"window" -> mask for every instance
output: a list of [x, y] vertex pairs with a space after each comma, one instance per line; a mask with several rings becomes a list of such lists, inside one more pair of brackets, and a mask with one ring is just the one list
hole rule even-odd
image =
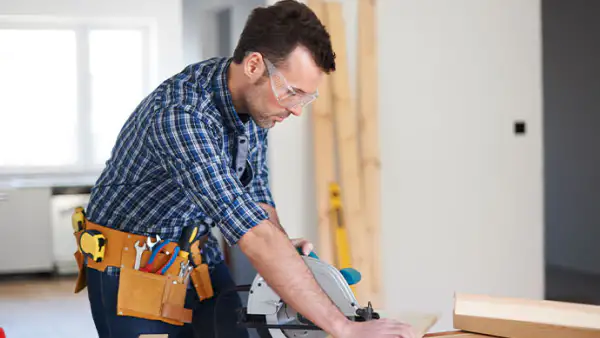
[[148, 30], [143, 27], [88, 26], [82, 25], [36, 25], [0, 25], [0, 117], [0, 173], [44, 173], [65, 171], [87, 173], [100, 171], [108, 158], [121, 127], [147, 91], [149, 67], [148, 42]]
[[120, 129], [128, 116], [135, 108], [142, 98], [143, 92], [143, 43], [143, 36], [140, 31], [104, 30], [95, 30], [90, 32], [90, 62], [91, 88], [91, 124], [93, 144], [93, 164], [98, 165], [103, 164], [109, 156]]
[[74, 31], [58, 30], [9, 30], [0, 30], [0, 103], [0, 167], [70, 166], [76, 165], [77, 105], [76, 37]]

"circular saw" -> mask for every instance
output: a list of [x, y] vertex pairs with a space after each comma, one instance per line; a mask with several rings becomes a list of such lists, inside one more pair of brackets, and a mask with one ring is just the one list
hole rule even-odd
[[[330, 335], [322, 330], [285, 303], [269, 286], [262, 276], [257, 274], [249, 288], [247, 307], [242, 309], [239, 324], [248, 328], [256, 328], [261, 338], [325, 338]], [[319, 259], [313, 252], [309, 256], [302, 257], [314, 276], [317, 282], [330, 299], [347, 318], [354, 321], [363, 321], [375, 319], [379, 319], [379, 315], [374, 311], [370, 303], [365, 307], [360, 306], [350, 286], [359, 282], [361, 277], [359, 272], [354, 269], [348, 268], [340, 270]]]

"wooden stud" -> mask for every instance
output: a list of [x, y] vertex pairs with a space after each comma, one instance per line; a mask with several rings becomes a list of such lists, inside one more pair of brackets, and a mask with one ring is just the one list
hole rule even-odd
[[595, 338], [600, 337], [600, 306], [552, 301], [495, 297], [483, 295], [457, 294], [455, 298], [454, 313], [454, 327], [460, 330], [503, 337], [520, 338]]
[[[361, 182], [358, 139], [357, 138], [357, 118], [349, 84], [349, 67], [347, 59], [346, 32], [342, 6], [341, 2], [326, 2], [326, 9], [333, 48], [336, 54], [336, 70], [331, 77], [333, 93], [333, 111], [336, 118], [336, 128], [337, 148], [339, 152], [339, 168], [342, 196], [345, 207], [344, 217], [347, 226], [352, 258], [352, 266], [362, 273], [369, 270], [369, 248], [368, 243], [363, 243], [364, 223], [363, 219]], [[369, 300], [370, 278], [367, 274], [356, 286], [356, 297], [360, 304], [366, 304]]]
[[359, 127], [362, 159], [361, 163], [362, 169], [362, 181], [363, 187], [362, 202], [365, 220], [362, 236], [367, 244], [368, 270], [364, 271], [365, 277], [369, 279], [370, 288], [368, 292], [370, 300], [379, 306], [385, 307], [381, 293], [381, 275], [380, 212], [380, 164], [378, 123], [379, 125], [378, 102], [378, 78], [376, 12], [376, 0], [358, 0], [358, 40], [357, 44], [358, 60], [358, 69], [357, 80], [359, 115]]
[[[334, 253], [334, 249], [330, 217], [329, 196], [329, 185], [336, 180], [335, 143], [334, 115], [332, 108], [331, 88], [330, 75], [325, 75], [322, 83], [319, 89], [319, 97], [312, 105], [311, 117], [313, 137], [314, 165], [316, 202], [318, 221], [318, 240], [316, 244], [316, 252], [323, 261], [333, 264]], [[308, 5], [327, 28], [327, 16], [325, 13], [326, 8], [323, 0], [308, 0]]]

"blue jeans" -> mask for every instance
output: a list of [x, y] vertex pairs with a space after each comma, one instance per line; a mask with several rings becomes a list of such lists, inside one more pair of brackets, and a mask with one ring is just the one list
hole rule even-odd
[[[242, 306], [240, 298], [237, 292], [229, 292], [218, 298], [217, 319], [215, 323], [215, 303], [220, 293], [224, 291], [230, 290], [236, 286], [226, 265], [222, 263], [216, 265], [210, 275], [214, 292], [214, 297], [200, 302], [194, 288], [188, 289], [186, 297], [186, 307], [193, 310], [193, 323], [182, 326], [171, 325], [164, 322], [124, 316], [116, 316], [119, 276], [111, 276], [96, 270], [87, 268], [88, 294], [93, 318], [99, 338], [137, 338], [142, 334], [168, 334], [169, 338], [181, 337], [190, 338], [196, 337], [209, 338], [249, 338], [248, 330], [237, 326], [237, 310]], [[217, 330], [219, 335], [214, 335]]]

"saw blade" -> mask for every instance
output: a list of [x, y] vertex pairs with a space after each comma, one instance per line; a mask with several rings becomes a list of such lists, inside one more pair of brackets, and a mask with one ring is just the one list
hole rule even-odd
[[[308, 325], [312, 323], [299, 319], [302, 318], [295, 310], [285, 304], [282, 305], [274, 316], [276, 316], [276, 321], [278, 325]], [[325, 338], [329, 335], [321, 330], [316, 330], [308, 329], [304, 330], [300, 329], [281, 329], [277, 331], [280, 331], [283, 335], [283, 337], [288, 338]], [[271, 332], [274, 330], [270, 330]]]

